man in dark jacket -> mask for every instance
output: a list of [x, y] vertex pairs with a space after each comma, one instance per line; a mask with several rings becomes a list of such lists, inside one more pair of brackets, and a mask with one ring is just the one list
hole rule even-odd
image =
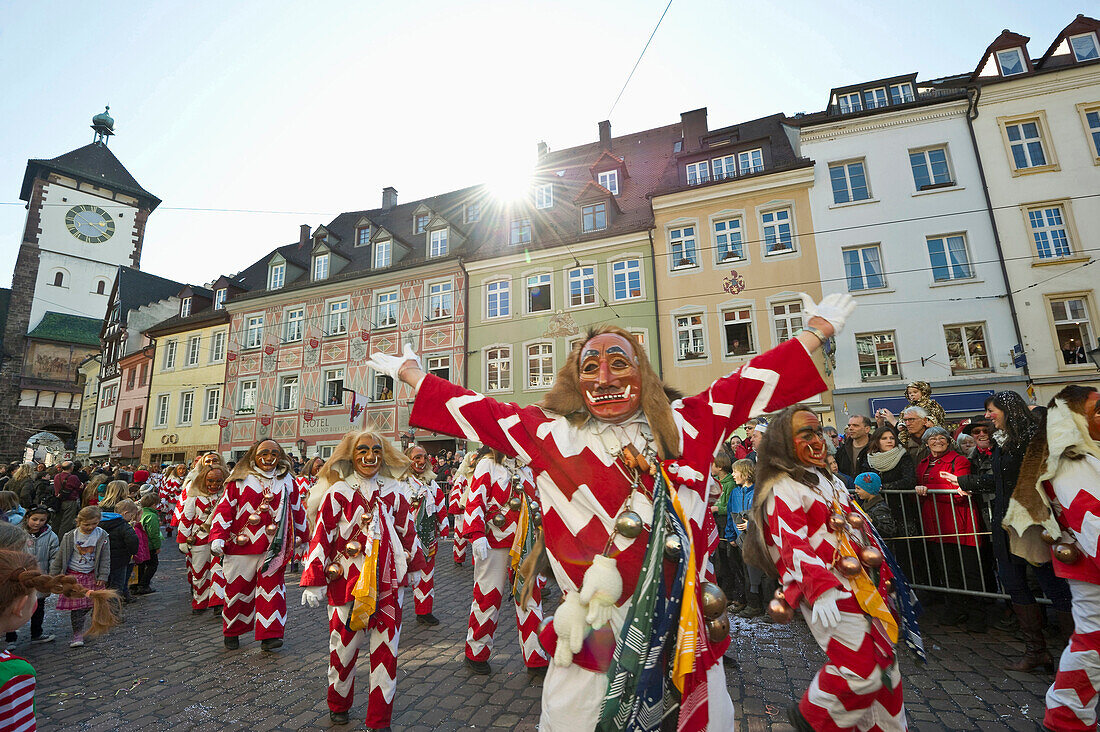
[[54, 497], [58, 505], [58, 510], [54, 520], [57, 524], [53, 527], [58, 536], [63, 536], [75, 527], [76, 517], [80, 507], [83, 484], [79, 477], [74, 473], [74, 467], [72, 461], [65, 461], [60, 465], [60, 470], [54, 477], [53, 481]]
[[131, 500], [122, 500], [116, 505], [119, 513], [104, 511], [99, 525], [107, 532], [110, 544], [110, 572], [106, 587], [118, 591], [125, 603], [131, 601], [128, 584], [129, 566], [139, 547], [138, 537], [126, 514], [129, 513], [135, 516], [139, 513], [139, 508]]
[[853, 415], [849, 418], [846, 430], [846, 438], [836, 451], [836, 458], [839, 472], [851, 478], [859, 473], [859, 465], [868, 448], [870, 435], [876, 425], [870, 418], [862, 415]]

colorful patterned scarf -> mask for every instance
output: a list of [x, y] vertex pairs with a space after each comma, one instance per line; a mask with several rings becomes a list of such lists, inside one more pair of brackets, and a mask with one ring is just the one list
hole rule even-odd
[[878, 547], [883, 553], [886, 565], [891, 572], [900, 625], [900, 638], [908, 650], [923, 664], [927, 659], [917, 618], [924, 610], [895, 558], [868, 518], [867, 524]]

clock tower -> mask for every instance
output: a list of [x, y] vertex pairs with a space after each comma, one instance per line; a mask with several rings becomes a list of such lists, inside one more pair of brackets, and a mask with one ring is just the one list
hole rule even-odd
[[83, 387], [77, 385], [78, 367], [88, 355], [99, 352], [99, 334], [119, 265], [139, 269], [146, 221], [161, 201], [140, 185], [108, 148], [109, 139], [114, 133], [114, 121], [108, 109], [92, 118], [93, 142], [52, 159], [29, 159], [19, 197], [27, 203], [27, 218], [12, 280], [11, 296], [0, 359], [0, 458], [21, 457], [26, 439], [40, 431], [52, 432], [66, 442], [67, 451], [73, 453]]

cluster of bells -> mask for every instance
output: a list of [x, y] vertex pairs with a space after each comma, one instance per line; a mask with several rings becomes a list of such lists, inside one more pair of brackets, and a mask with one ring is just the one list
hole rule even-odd
[[1065, 564], [1074, 564], [1080, 559], [1081, 555], [1080, 549], [1072, 542], [1060, 541], [1044, 529], [1041, 534], [1041, 538], [1044, 543], [1053, 547], [1052, 549], [1055, 559]]
[[[278, 529], [278, 527], [270, 513], [270, 505], [273, 495], [269, 493], [265, 492], [257, 510], [253, 512], [248, 516], [247, 523], [250, 526], [257, 526], [267, 520], [264, 531], [269, 537], [274, 536]], [[239, 546], [244, 546], [250, 542], [250, 538], [245, 533], [239, 533], [233, 539], [234, 543]]]
[[[344, 548], [341, 553], [349, 559], [354, 559], [362, 553], [363, 549], [363, 545], [360, 541], [354, 540], [349, 540], [344, 544]], [[343, 576], [343, 569], [337, 561], [333, 561], [325, 567], [325, 576], [328, 581], [334, 581]], [[360, 516], [360, 527], [365, 533], [369, 529], [372, 518], [371, 512], [367, 511]]]
[[704, 581], [701, 585], [701, 601], [702, 611], [706, 622], [707, 634], [710, 641], [716, 643], [721, 641], [728, 637], [730, 630], [730, 622], [727, 610], [728, 600], [723, 591], [715, 584]]
[[[490, 521], [496, 528], [502, 528], [508, 523], [507, 512], [520, 512], [525, 499], [522, 489], [523, 477], [519, 474], [513, 474], [511, 477], [509, 498], [503, 505], [499, 506]], [[529, 520], [535, 528], [541, 527], [541, 513], [538, 503], [532, 499], [528, 503]]]

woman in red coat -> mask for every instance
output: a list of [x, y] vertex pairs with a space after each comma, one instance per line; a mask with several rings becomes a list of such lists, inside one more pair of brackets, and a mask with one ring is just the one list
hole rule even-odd
[[[978, 550], [984, 543], [982, 521], [970, 495], [944, 476], [961, 476], [970, 474], [970, 461], [954, 450], [949, 433], [941, 427], [931, 427], [922, 436], [931, 453], [918, 464], [916, 493], [919, 497], [922, 527], [926, 542], [929, 574], [953, 590], [983, 591], [987, 589]], [[943, 620], [948, 624], [957, 625], [965, 623], [968, 630], [981, 633], [986, 630], [984, 603], [967, 596], [953, 594], [949, 595]]]

